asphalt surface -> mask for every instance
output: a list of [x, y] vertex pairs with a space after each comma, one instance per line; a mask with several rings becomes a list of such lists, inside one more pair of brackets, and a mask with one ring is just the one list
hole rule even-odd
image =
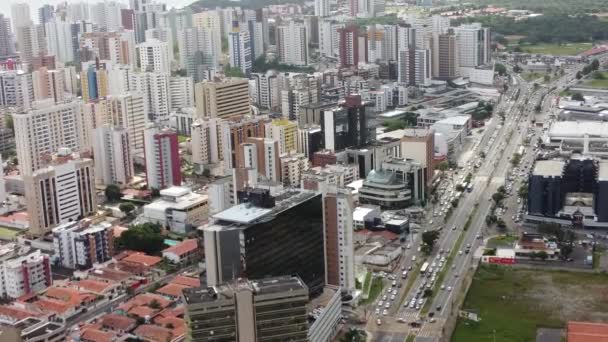
[[[441, 336], [444, 323], [453, 307], [456, 296], [467, 290], [462, 287], [462, 277], [471, 267], [476, 248], [480, 247], [486, 217], [492, 206], [491, 197], [499, 187], [504, 185], [506, 176], [512, 171], [510, 160], [528, 134], [528, 130], [536, 114], [533, 109], [543, 98], [542, 111], [552, 110], [554, 96], [564, 87], [572, 83], [576, 71], [581, 69], [582, 65], [568, 70], [565, 75], [545, 86], [535, 87], [516, 75], [509, 90], [496, 107], [495, 112], [505, 112], [504, 124], [496, 115], [487, 123], [482, 139], [473, 145], [473, 160], [478, 160], [479, 151], [486, 153], [480, 169], [475, 170], [471, 167], [473, 188], [470, 193], [464, 192], [457, 207], [444, 225], [442, 217], [434, 217], [432, 226], [442, 225], [443, 229], [433, 251], [426, 259], [431, 265], [434, 261], [437, 267], [441, 261], [441, 256], [448, 257], [448, 253], [440, 254], [440, 251], [453, 250], [461, 234], [465, 235], [451, 263], [444, 262], [445, 275], [441, 284], [430, 285], [437, 290], [432, 297], [429, 311], [434, 313], [433, 323], [426, 315], [421, 314], [423, 305], [418, 309], [409, 307], [409, 303], [425, 280], [429, 283], [429, 277], [418, 276], [401, 306], [396, 311], [395, 304], [391, 305], [390, 315], [380, 316], [383, 326], [377, 326], [375, 313], [367, 325], [374, 331], [374, 341], [396, 341], [403, 342], [409, 332], [417, 335], [416, 341], [428, 341]], [[415, 240], [409, 253], [403, 260], [403, 264], [407, 265], [411, 264], [411, 255], [420, 242]], [[521, 159], [530, 164], [533, 159], [531, 148], [527, 148], [527, 154]], [[418, 322], [422, 324], [420, 328], [410, 328], [408, 322]], [[462, 230], [473, 211], [474, 213], [467, 231]], [[517, 185], [513, 184], [512, 196], [517, 196]], [[539, 129], [531, 140], [532, 144], [541, 133]], [[512, 97], [519, 88], [521, 93], [516, 100]], [[459, 171], [466, 176], [469, 165]], [[459, 178], [452, 182], [452, 188], [460, 182]], [[465, 252], [467, 244], [471, 246], [470, 254]], [[511, 201], [516, 201], [515, 197], [511, 197]], [[402, 296], [403, 288], [398, 292]], [[418, 255], [418, 261], [423, 256]], [[556, 90], [549, 90], [555, 86]]]

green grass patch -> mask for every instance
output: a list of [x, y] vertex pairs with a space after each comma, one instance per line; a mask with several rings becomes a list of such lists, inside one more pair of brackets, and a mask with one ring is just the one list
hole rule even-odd
[[371, 285], [369, 293], [367, 299], [363, 299], [361, 302], [362, 305], [367, 305], [374, 302], [377, 297], [379, 296], [383, 289], [384, 285], [383, 279], [380, 277], [374, 277], [372, 281], [371, 280]]
[[405, 342], [414, 342], [415, 340], [415, 335], [408, 335], [406, 339], [405, 338]]
[[368, 271], [366, 274], [363, 286], [363, 289], [364, 293], [369, 293], [371, 282], [372, 277], [372, 273]]
[[13, 229], [12, 229], [5, 227], [0, 227], [0, 239], [9, 240], [15, 237], [21, 233], [20, 231]]
[[517, 268], [494, 265], [481, 265], [476, 273], [463, 305], [463, 310], [477, 312], [481, 320], [477, 322], [459, 319], [451, 340], [452, 342], [493, 341], [494, 334], [496, 342], [517, 341], [535, 341], [537, 327], [563, 328], [568, 320], [588, 320], [589, 316], [604, 321], [608, 315], [605, 309], [608, 305], [608, 299], [605, 295], [605, 285], [608, 281], [608, 275], [596, 273], [556, 271]]
[[189, 138], [190, 140], [190, 137], [188, 136], [182, 135], [178, 135], [178, 142], [181, 143], [188, 141]]
[[605, 79], [591, 79], [585, 82], [584, 84], [595, 88], [608, 88], [608, 73], [604, 72], [601, 73], [604, 75]]
[[494, 237], [488, 240], [487, 246], [488, 248], [507, 247], [512, 247], [514, 242], [518, 240], [516, 236], [508, 235], [502, 235], [500, 236]]
[[564, 56], [577, 55], [583, 52], [592, 48], [592, 43], [577, 43], [553, 44], [543, 43], [541, 44], [529, 45], [525, 45], [521, 46], [522, 50], [529, 53], [536, 54], [561, 55]]

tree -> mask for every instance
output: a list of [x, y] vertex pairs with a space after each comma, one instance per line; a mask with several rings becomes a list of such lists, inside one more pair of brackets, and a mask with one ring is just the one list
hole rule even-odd
[[386, 128], [385, 132], [388, 132], [406, 128], [408, 125], [404, 120], [398, 119], [392, 119], [384, 121], [383, 125], [387, 127]]
[[540, 251], [536, 253], [536, 256], [542, 260], [543, 261], [545, 261], [548, 257], [548, 256], [547, 252], [543, 251]]
[[546, 74], [545, 74], [543, 78], [544, 82], [546, 83], [550, 82], [551, 78], [550, 75]]
[[128, 230], [123, 232], [116, 242], [118, 248], [123, 249], [139, 251], [152, 255], [158, 254], [163, 249], [164, 243], [164, 238], [161, 232], [161, 226], [157, 224], [147, 223], [142, 223], [144, 224], [130, 225]]
[[580, 80], [583, 76], [581, 72], [582, 71], [578, 71], [575, 76], [576, 78], [576, 79]]
[[238, 77], [242, 78], [246, 77], [240, 68], [236, 67], [226, 66], [224, 68], [224, 72], [225, 76], [230, 77]]
[[584, 102], [585, 101], [584, 97], [581, 93], [577, 92], [576, 92], [571, 95], [571, 99], [574, 101], [580, 101]]
[[160, 190], [155, 188], [152, 188], [151, 191], [151, 196], [154, 197], [159, 197], [160, 195]]
[[159, 302], [157, 301], [159, 300], [154, 299], [148, 304], [148, 308], [149, 307], [153, 309], [161, 309], [161, 306]]
[[535, 112], [538, 113], [542, 110], [542, 108], [540, 104], [537, 104], [534, 108]]
[[451, 203], [452, 207], [456, 208], [458, 206], [459, 200], [457, 197], [456, 199], [452, 200]]
[[429, 230], [431, 231], [427, 231], [422, 234], [422, 240], [424, 244], [429, 246], [432, 248], [434, 245], [439, 236], [439, 231], [435, 230]]
[[525, 182], [524, 184], [522, 184], [518, 190], [518, 196], [523, 199], [526, 199], [528, 195], [528, 186]]
[[365, 342], [367, 337], [365, 332], [361, 330], [359, 330], [355, 328], [350, 328], [346, 333], [340, 340], [340, 342]]
[[502, 64], [500, 63], [496, 63], [495, 65], [495, 69], [494, 69], [498, 74], [502, 76], [506, 75], [507, 71], [506, 67]]
[[501, 203], [505, 196], [502, 193], [498, 192], [494, 194], [493, 193], [492, 198], [496, 204], [497, 205]]
[[107, 199], [107, 200], [111, 202], [120, 200], [122, 196], [121, 190], [119, 186], [115, 185], [108, 185], [105, 190], [105, 195]]
[[423, 297], [426, 298], [430, 297], [434, 294], [433, 293], [432, 289], [425, 289], [423, 293]]
[[438, 164], [438, 169], [443, 172], [447, 170], [449, 167], [449, 163], [447, 161], [443, 161]]
[[594, 71], [599, 69], [600, 64], [598, 60], [596, 59], [594, 59], [591, 63], [591, 69], [594, 70]]
[[130, 215], [133, 210], [135, 210], [135, 206], [132, 203], [126, 202], [119, 204], [119, 210], [127, 215]]
[[[519, 73], [523, 70], [522, 69], [517, 63], [513, 68], [513, 72], [518, 73]], [[518, 48], [520, 47], [516, 47], [516, 49]]]
[[518, 153], [514, 153], [511, 160], [511, 164], [514, 166], [516, 166], [520, 163], [521, 159], [521, 155]]
[[465, 190], [463, 186], [461, 184], [457, 184], [455, 188], [457, 190], [455, 191], [463, 192]]

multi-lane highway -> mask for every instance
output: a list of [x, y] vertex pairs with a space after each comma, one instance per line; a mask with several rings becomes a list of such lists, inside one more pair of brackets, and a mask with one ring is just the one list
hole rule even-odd
[[[485, 225], [485, 218], [492, 208], [491, 197], [504, 182], [507, 175], [511, 168], [510, 160], [527, 135], [536, 104], [544, 98], [542, 105], [543, 110], [550, 105], [552, 96], [562, 88], [570, 83], [578, 68], [574, 68], [545, 86], [536, 87], [526, 82], [519, 76], [514, 76], [510, 89], [496, 107], [495, 112], [505, 114], [504, 123], [496, 116], [486, 125], [484, 137], [473, 145], [473, 159], [478, 159], [479, 152], [485, 153], [485, 158], [476, 172], [468, 163], [461, 171], [460, 177], [472, 172], [472, 191], [463, 193], [458, 206], [441, 230], [441, 234], [433, 251], [426, 259], [433, 271], [419, 276], [414, 282], [408, 294], [404, 294], [404, 302], [398, 309], [391, 307], [390, 316], [380, 316], [385, 326], [374, 326], [374, 341], [403, 341], [404, 336], [410, 333], [416, 334], [420, 341], [430, 337], [439, 337], [442, 333], [444, 323], [449, 314], [457, 295], [466, 290], [462, 288], [462, 277], [469, 269], [473, 260], [473, 254], [482, 241], [482, 230]], [[411, 255], [419, 242], [415, 240], [402, 265], [412, 264]], [[422, 298], [426, 288], [435, 290], [430, 299]], [[410, 322], [420, 323], [421, 327], [411, 328]], [[454, 187], [446, 184], [446, 191], [451, 191]], [[469, 219], [468, 230], [463, 229]], [[367, 325], [375, 325], [376, 320]], [[470, 245], [470, 254], [466, 251]], [[519, 96], [514, 96], [519, 89]], [[443, 278], [439, 277], [443, 271]], [[428, 313], [432, 315], [430, 320]]]

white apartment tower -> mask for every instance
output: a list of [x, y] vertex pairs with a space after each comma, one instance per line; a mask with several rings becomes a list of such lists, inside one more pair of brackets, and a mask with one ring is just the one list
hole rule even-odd
[[456, 39], [458, 47], [458, 58], [460, 67], [475, 67], [486, 64], [490, 61], [491, 56], [490, 39], [490, 32], [488, 28], [484, 28], [478, 23], [466, 25], [453, 28], [456, 34]]
[[304, 25], [290, 21], [288, 25], [278, 26], [276, 30], [276, 43], [279, 56], [279, 60], [281, 63], [297, 65], [308, 65], [308, 45], [306, 35], [306, 29]]
[[169, 48], [166, 43], [157, 39], [151, 39], [138, 45], [140, 57], [140, 66], [143, 71], [147, 71], [159, 73], [169, 73], [171, 70], [170, 65]]
[[332, 285], [339, 286], [344, 290], [350, 292], [355, 289], [354, 261], [353, 220], [354, 203], [351, 192], [348, 190], [334, 186], [330, 186], [323, 192], [323, 209], [325, 265], [325, 283]]
[[96, 183], [104, 185], [113, 185], [111, 184], [124, 185], [130, 183], [134, 174], [133, 161], [131, 153], [132, 148], [130, 143], [128, 130], [122, 128], [106, 125], [98, 127], [94, 130], [94, 142], [93, 147], [95, 163], [95, 176]]
[[330, 15], [330, 1], [328, 0], [315, 0], [314, 3], [314, 15], [318, 17], [326, 17]]
[[13, 244], [7, 244], [2, 246], [2, 253], [0, 256], [0, 297], [3, 297], [15, 299], [27, 294], [39, 292], [52, 285], [52, 276], [49, 257], [37, 249], [35, 251], [32, 247]]
[[63, 147], [76, 151], [88, 145], [86, 128], [82, 120], [82, 103], [78, 100], [56, 104], [50, 99], [36, 103], [36, 107], [26, 112], [17, 113], [13, 115], [17, 154], [20, 172], [25, 175], [29, 174], [47, 165], [51, 155]]
[[234, 68], [239, 68], [245, 75], [249, 75], [251, 73], [252, 63], [252, 56], [251, 52], [249, 32], [245, 30], [240, 30], [236, 28], [229, 34], [228, 45], [229, 43], [230, 66]]
[[51, 229], [60, 224], [72, 221], [77, 221], [96, 212], [96, 197], [94, 181], [94, 167], [92, 159], [70, 159], [69, 151], [61, 151], [60, 160], [57, 164], [40, 169], [24, 177], [26, 203], [30, 222], [29, 235], [41, 236], [51, 231]]
[[74, 61], [74, 54], [71, 23], [59, 20], [59, 18], [55, 18], [45, 24], [46, 41], [49, 54], [55, 56], [57, 60], [63, 63]]

